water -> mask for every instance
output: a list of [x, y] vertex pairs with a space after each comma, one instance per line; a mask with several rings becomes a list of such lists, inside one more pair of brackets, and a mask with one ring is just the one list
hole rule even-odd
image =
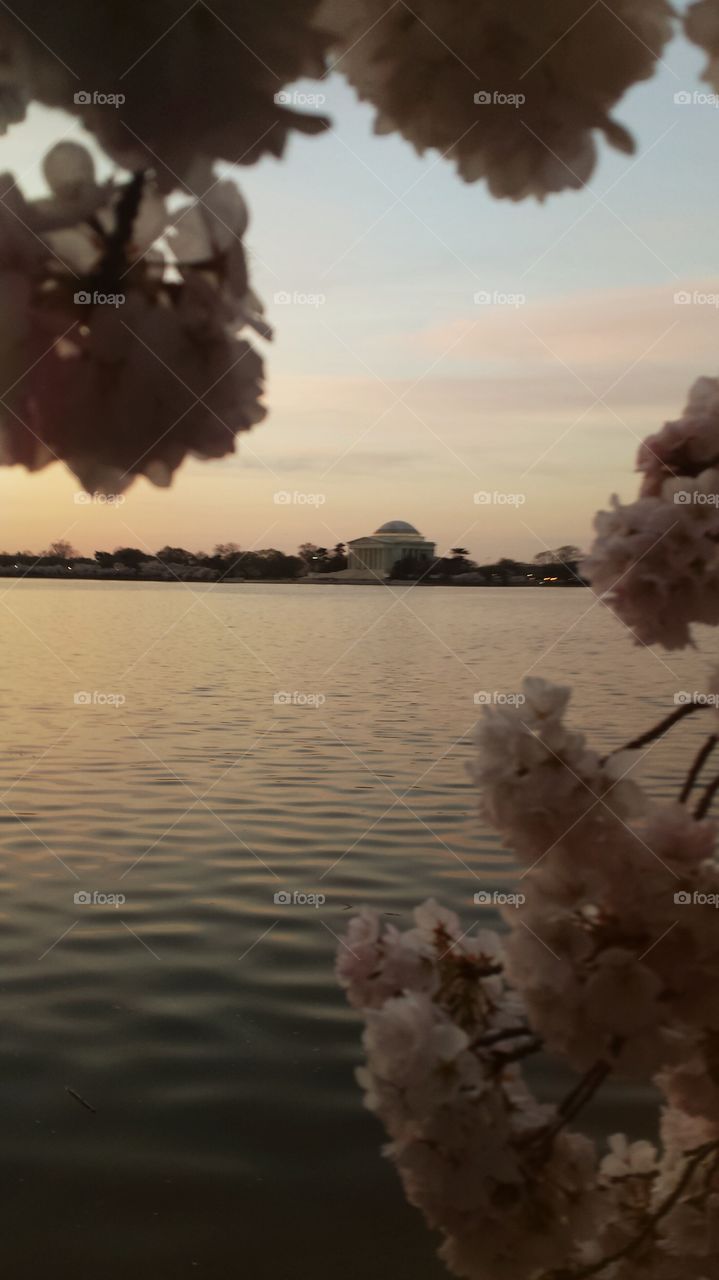
[[[235, 1271], [257, 1278], [439, 1280], [434, 1240], [405, 1203], [393, 1171], [379, 1155], [382, 1132], [361, 1105], [353, 1077], [360, 1026], [332, 981], [333, 954], [350, 906], [367, 902], [400, 914], [429, 894], [488, 924], [493, 913], [473, 907], [476, 888], [508, 888], [514, 874], [510, 858], [476, 818], [476, 797], [467, 773], [479, 691], [514, 690], [527, 669], [576, 684], [573, 718], [601, 745], [616, 746], [672, 709], [675, 691], [700, 688], [708, 663], [700, 654], [667, 658], [631, 645], [623, 628], [587, 591], [305, 586], [7, 582], [0, 589], [5, 676], [2, 702], [7, 748], [0, 767], [0, 1025], [0, 1086], [4, 1143], [2, 1257], [13, 1280], [50, 1273], [57, 1277], [224, 1277]], [[657, 794], [674, 793], [670, 750], [660, 742], [643, 765]], [[277, 891], [325, 894], [324, 907], [274, 904]], [[125, 895], [123, 904], [75, 902], [77, 894]], [[692, 721], [677, 730], [689, 753], [700, 734]], [[606, 1108], [634, 1113], [635, 1098], [610, 1096]], [[94, 1115], [65, 1091], [69, 1086], [96, 1109]], [[300, 694], [293, 702], [276, 703], [277, 693]]]

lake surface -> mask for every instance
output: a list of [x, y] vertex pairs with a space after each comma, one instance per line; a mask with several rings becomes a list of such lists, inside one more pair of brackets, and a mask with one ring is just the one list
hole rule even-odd
[[[472, 904], [476, 889], [508, 888], [514, 875], [511, 859], [476, 816], [477, 797], [468, 776], [479, 691], [513, 691], [526, 669], [575, 684], [574, 719], [600, 745], [617, 746], [673, 708], [676, 691], [700, 689], [709, 661], [699, 653], [666, 657], [632, 645], [624, 629], [587, 590], [545, 590], [21, 582], [0, 583], [5, 749], [0, 766], [0, 1084], [4, 1156], [0, 1254], [11, 1277], [214, 1277], [437, 1280], [445, 1274], [433, 1258], [436, 1242], [404, 1200], [392, 1168], [380, 1157], [381, 1129], [362, 1108], [352, 1071], [360, 1059], [360, 1023], [334, 984], [332, 959], [350, 907], [366, 903], [401, 914], [430, 894], [455, 907], [466, 923], [494, 924], [492, 911]], [[661, 742], [647, 756], [643, 770], [659, 794], [675, 794], [670, 752]], [[642, 1097], [609, 1093], [602, 1119], [643, 1127]], [[326, 895], [324, 906], [275, 904], [279, 892]], [[691, 721], [677, 730], [689, 754], [701, 731]], [[94, 1114], [66, 1092], [69, 1087], [92, 1105]], [[98, 895], [125, 895], [120, 906]]]

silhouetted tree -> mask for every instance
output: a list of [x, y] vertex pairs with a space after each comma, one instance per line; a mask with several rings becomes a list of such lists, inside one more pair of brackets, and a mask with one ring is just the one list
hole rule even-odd
[[332, 550], [329, 556], [327, 567], [327, 572], [340, 572], [345, 570], [348, 566], [348, 558], [346, 552], [345, 544], [339, 542]]
[[127, 548], [117, 548], [112, 554], [110, 558], [114, 563], [119, 563], [128, 568], [136, 570], [141, 563], [151, 558], [146, 551], [136, 548]]
[[389, 574], [389, 580], [416, 580], [422, 577], [428, 576], [435, 562], [425, 553], [405, 552], [394, 564]]
[[156, 553], [156, 558], [164, 563], [168, 563], [188, 565], [195, 564], [196, 559], [193, 553], [183, 548], [165, 546]]
[[61, 539], [50, 544], [50, 546], [44, 554], [44, 558], [48, 559], [52, 558], [58, 561], [66, 562], [77, 558], [79, 554], [68, 541]]

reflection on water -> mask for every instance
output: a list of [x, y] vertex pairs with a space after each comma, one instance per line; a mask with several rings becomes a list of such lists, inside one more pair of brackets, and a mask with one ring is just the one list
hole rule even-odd
[[[332, 983], [333, 952], [351, 906], [366, 902], [400, 914], [429, 893], [490, 924], [493, 912], [473, 906], [474, 891], [509, 886], [511, 860], [476, 817], [476, 797], [467, 774], [479, 691], [512, 691], [527, 669], [577, 684], [573, 716], [603, 745], [617, 745], [670, 709], [677, 690], [700, 688], [706, 660], [665, 658], [631, 646], [623, 629], [587, 591], [50, 583], [5, 584], [0, 615], [7, 668], [2, 698], [7, 743], [0, 779], [0, 882], [2, 887], [0, 1084], [5, 1144], [3, 1254], [13, 1277], [42, 1275], [50, 1255], [55, 1276], [166, 1277], [227, 1276], [230, 1265], [262, 1279], [312, 1273], [319, 1280], [372, 1276], [428, 1280], [444, 1274], [433, 1259], [433, 1241], [404, 1202], [391, 1170], [379, 1157], [380, 1129], [361, 1109], [351, 1072], [357, 1062], [359, 1025]], [[661, 794], [674, 787], [667, 747], [660, 742], [648, 754], [643, 770]], [[680, 731], [689, 751], [699, 729], [688, 723]]]

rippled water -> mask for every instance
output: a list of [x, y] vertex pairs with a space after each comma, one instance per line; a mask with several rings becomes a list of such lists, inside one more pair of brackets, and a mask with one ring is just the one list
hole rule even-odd
[[[379, 1154], [381, 1130], [362, 1109], [353, 1077], [360, 1028], [332, 981], [333, 954], [350, 906], [368, 902], [401, 914], [429, 893], [490, 924], [493, 912], [472, 905], [475, 889], [508, 887], [514, 869], [492, 832], [481, 827], [468, 774], [478, 691], [513, 690], [527, 669], [577, 684], [573, 717], [601, 744], [616, 746], [672, 708], [675, 691], [702, 687], [702, 655], [667, 659], [631, 646], [625, 632], [588, 591], [354, 587], [12, 582], [0, 589], [6, 747], [0, 779], [2, 930], [0, 934], [0, 1059], [4, 1148], [2, 1255], [13, 1280], [23, 1276], [176, 1278], [185, 1276], [279, 1278], [431, 1280], [444, 1274], [434, 1260], [434, 1241], [405, 1204], [393, 1172]], [[675, 787], [668, 749], [660, 743], [647, 756], [644, 770], [660, 793]], [[275, 904], [277, 891], [325, 894], [324, 906]], [[124, 894], [123, 904], [75, 902], [77, 894]], [[689, 724], [678, 730], [689, 751], [699, 731]], [[94, 1115], [66, 1092], [68, 1087], [92, 1104]]]

